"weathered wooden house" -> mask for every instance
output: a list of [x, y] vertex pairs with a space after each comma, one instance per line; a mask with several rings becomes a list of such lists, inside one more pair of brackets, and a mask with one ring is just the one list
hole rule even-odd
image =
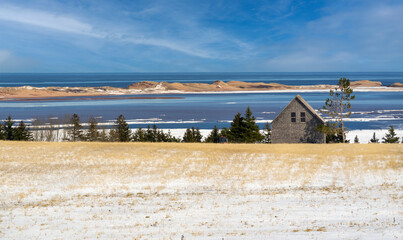
[[297, 95], [280, 113], [271, 123], [272, 131], [272, 143], [326, 143], [326, 138], [325, 134], [316, 131], [315, 128], [318, 124], [325, 124], [325, 120], [299, 95]]

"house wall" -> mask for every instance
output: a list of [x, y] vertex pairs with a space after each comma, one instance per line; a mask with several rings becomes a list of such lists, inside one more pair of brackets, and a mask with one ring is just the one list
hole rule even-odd
[[[322, 121], [303, 105], [298, 99], [294, 99], [280, 114], [272, 123], [272, 143], [325, 143], [326, 139], [325, 134], [320, 133], [315, 131], [315, 126], [322, 123]], [[300, 116], [300, 112], [305, 112], [306, 122], [301, 122]], [[296, 112], [296, 122], [291, 122], [291, 112]]]

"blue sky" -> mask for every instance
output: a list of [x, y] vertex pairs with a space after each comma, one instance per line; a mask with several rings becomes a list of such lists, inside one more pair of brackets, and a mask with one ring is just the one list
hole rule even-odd
[[189, 72], [228, 72], [232, 71], [287, 72], [322, 71], [403, 71], [403, 1], [340, 0], [334, 1], [296, 1], [288, 0], [268, 1], [258, 0], [252, 1], [186, 0], [182, 1], [170, 0], [109, 0], [85, 1], [77, 0], [61, 1], [37, 0], [28, 1], [12, 0], [0, 0], [0, 72]]

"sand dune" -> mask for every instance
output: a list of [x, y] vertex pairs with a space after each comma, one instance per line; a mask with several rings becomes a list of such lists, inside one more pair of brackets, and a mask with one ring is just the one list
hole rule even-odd
[[[233, 92], [256, 91], [319, 91], [327, 91], [337, 86], [335, 85], [309, 85], [297, 86], [285, 85], [277, 83], [267, 83], [259, 82], [255, 83], [238, 81], [233, 81], [225, 82], [218, 80], [211, 84], [203, 83], [187, 83], [173, 82], [175, 83], [145, 81], [133, 83], [126, 88], [118, 88], [106, 86], [102, 87], [33, 87], [29, 86], [17, 87], [0, 87], [0, 99], [7, 100], [26, 98], [49, 98], [56, 97], [89, 96], [122, 95], [145, 94], [163, 94], [167, 93], [171, 94], [190, 93], [217, 92]], [[399, 83], [395, 83], [389, 86], [382, 86], [382, 83], [377, 81], [362, 80], [351, 82], [351, 87], [357, 90], [368, 91], [403, 91], [403, 84]]]

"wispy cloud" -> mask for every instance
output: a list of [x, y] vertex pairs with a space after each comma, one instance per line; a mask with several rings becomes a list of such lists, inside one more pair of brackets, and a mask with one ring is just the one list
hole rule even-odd
[[[398, 0], [372, 1], [304, 1], [286, 0], [260, 1], [183, 1], [179, 0], [119, 1], [65, 1], [35, 0], [22, 4], [18, 1], [0, 0], [0, 9], [1, 47], [0, 58], [14, 59], [14, 65], [24, 59], [35, 59], [43, 65], [41, 69], [47, 71], [51, 69], [73, 69], [70, 71], [99, 71], [107, 68], [113, 71], [311, 71], [402, 71], [403, 51], [403, 14], [403, 4]], [[3, 59], [3, 70], [6, 63]]]
[[381, 4], [377, 5], [361, 6], [358, 11], [336, 11], [330, 14], [326, 14], [322, 17], [308, 22], [288, 41], [279, 42], [268, 48], [276, 53], [265, 61], [267, 69], [271, 71], [384, 71], [396, 71], [403, 69], [396, 63], [402, 60], [403, 41], [397, 40], [403, 38], [403, 17], [401, 13], [403, 10], [403, 5], [390, 7]]
[[[197, 41], [193, 42], [186, 42], [179, 39], [171, 39], [167, 38], [163, 39], [152, 37], [146, 37], [143, 35], [149, 35], [149, 32], [138, 32], [120, 33], [110, 29], [97, 29], [92, 25], [82, 20], [78, 20], [76, 17], [72, 16], [57, 14], [39, 10], [27, 9], [8, 5], [4, 6], [0, 6], [0, 20], [14, 22], [44, 28], [61, 32], [75, 34], [112, 41], [116, 41], [127, 42], [133, 44], [146, 45], [169, 49], [193, 56], [205, 58], [214, 58], [213, 54], [209, 51], [197, 45]], [[150, 10], [151, 11], [143, 11], [139, 14], [151, 13], [155, 12]]]
[[10, 21], [50, 29], [65, 32], [83, 35], [95, 37], [102, 37], [102, 34], [94, 32], [93, 28], [91, 25], [78, 20], [72, 17], [57, 15], [43, 11], [21, 8], [13, 6], [7, 5], [0, 5], [0, 20]]

